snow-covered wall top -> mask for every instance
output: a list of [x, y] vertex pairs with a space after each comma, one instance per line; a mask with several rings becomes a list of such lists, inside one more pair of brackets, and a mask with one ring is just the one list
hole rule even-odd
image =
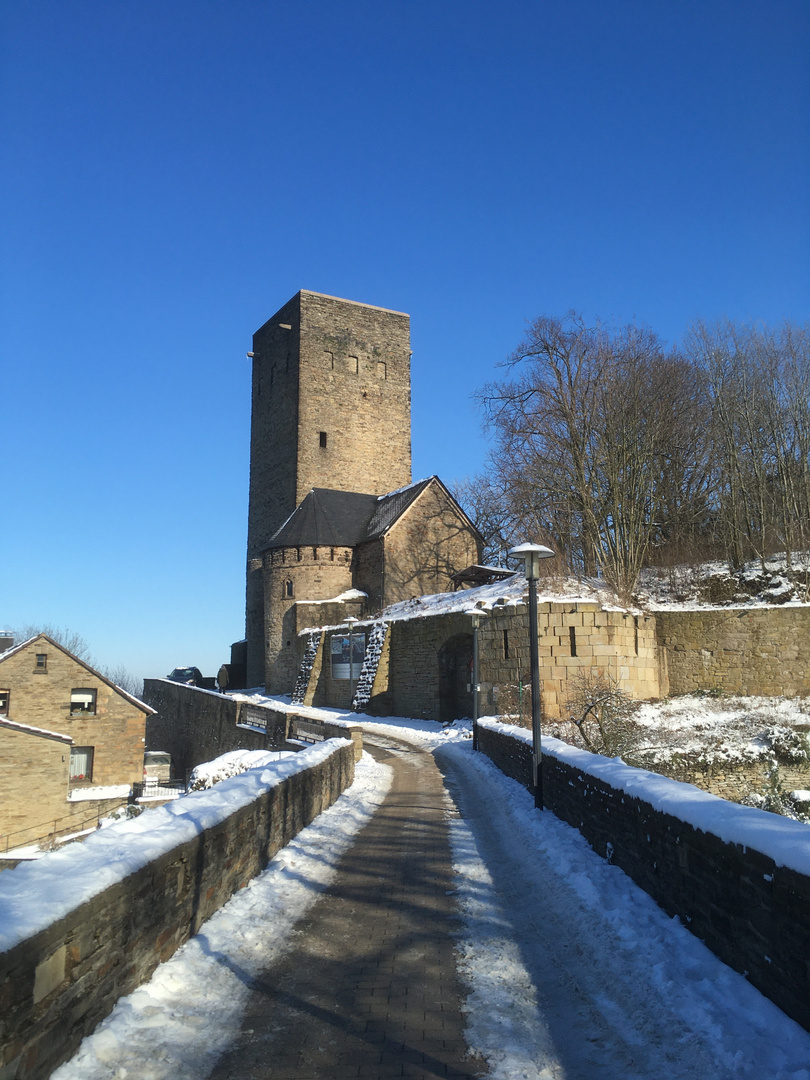
[[[654, 809], [730, 843], [753, 849], [770, 858], [779, 866], [784, 866], [810, 877], [810, 827], [802, 823], [771, 813], [727, 801], [691, 785], [627, 765], [619, 758], [609, 759], [572, 746], [552, 737], [542, 737], [542, 753], [552, 756], [626, 794], [644, 801]], [[500, 723], [493, 718], [481, 718], [479, 724], [532, 745], [532, 733], [524, 728]]]
[[94, 833], [82, 844], [74, 843], [35, 862], [24, 863], [0, 875], [0, 952], [5, 951], [42, 930], [87, 901], [159, 857], [220, 823], [267, 791], [292, 776], [325, 761], [345, 743], [345, 739], [331, 739], [266, 766], [253, 769], [220, 783], [208, 790], [193, 793], [159, 808], [151, 809], [136, 818], [111, 825]]

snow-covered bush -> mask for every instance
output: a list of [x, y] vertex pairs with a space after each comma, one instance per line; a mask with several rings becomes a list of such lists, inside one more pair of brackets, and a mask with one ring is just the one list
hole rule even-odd
[[262, 767], [280, 759], [291, 755], [295, 751], [235, 750], [224, 754], [209, 762], [198, 765], [193, 769], [189, 779], [188, 791], [196, 791], [210, 788], [216, 783], [254, 768]]

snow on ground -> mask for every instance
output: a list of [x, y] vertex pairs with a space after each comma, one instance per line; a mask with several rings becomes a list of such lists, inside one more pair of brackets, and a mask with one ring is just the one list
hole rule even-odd
[[[579, 833], [547, 812], [538, 812], [529, 793], [472, 750], [468, 722], [448, 726], [404, 718], [374, 719], [334, 709], [298, 710], [333, 721], [360, 723], [374, 743], [408, 742], [434, 753], [449, 785], [448, 811], [462, 927], [458, 940], [459, 969], [468, 987], [466, 1007], [469, 1047], [487, 1060], [492, 1080], [784, 1080], [810, 1080], [810, 1035], [716, 958], [675, 919], [671, 919], [618, 868], [597, 857]], [[236, 1024], [251, 977], [287, 947], [292, 929], [324, 884], [318, 868], [326, 850], [331, 874], [337, 855], [334, 845], [347, 843], [384, 796], [388, 774], [364, 756], [354, 787], [272, 861], [268, 871], [235, 897], [142, 988], [125, 999], [52, 1080], [201, 1080]], [[289, 708], [277, 698], [266, 703]]]
[[356, 783], [273, 859], [267, 869], [206, 922], [202, 930], [156, 971], [150, 981], [120, 1000], [109, 1017], [84, 1041], [75, 1056], [52, 1074], [51, 1080], [202, 1080], [232, 1038], [253, 978], [291, 946], [295, 923], [307, 912], [334, 875], [337, 861], [384, 798], [391, 781], [391, 768], [376, 763], [366, 754], [356, 766]]

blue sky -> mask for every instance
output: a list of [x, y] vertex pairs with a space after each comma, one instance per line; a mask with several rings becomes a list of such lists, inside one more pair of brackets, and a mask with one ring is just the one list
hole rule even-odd
[[0, 540], [0, 624], [48, 622], [81, 632], [99, 662], [151, 677], [190, 663], [213, 675], [243, 631], [251, 333], [303, 287], [410, 313], [412, 334], [414, 476], [462, 477], [483, 467], [487, 447], [470, 394], [493, 377], [532, 317], [575, 309], [604, 320], [641, 321], [675, 343], [695, 317], [806, 321], [810, 292], [810, 7], [802, 0], [668, 0], [431, 1], [336, 0], [4, 0], [0, 7], [0, 364], [2, 368], [5, 521]]

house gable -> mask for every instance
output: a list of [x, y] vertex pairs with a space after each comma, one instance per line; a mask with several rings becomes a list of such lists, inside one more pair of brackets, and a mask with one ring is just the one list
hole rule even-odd
[[83, 748], [88, 760], [92, 759], [92, 781], [93, 785], [131, 784], [142, 780], [146, 715], [153, 713], [151, 708], [114, 685], [111, 681], [45, 634], [41, 634], [4, 653], [0, 658], [0, 688], [7, 693], [7, 720], [20, 726], [69, 736], [77, 753]]

